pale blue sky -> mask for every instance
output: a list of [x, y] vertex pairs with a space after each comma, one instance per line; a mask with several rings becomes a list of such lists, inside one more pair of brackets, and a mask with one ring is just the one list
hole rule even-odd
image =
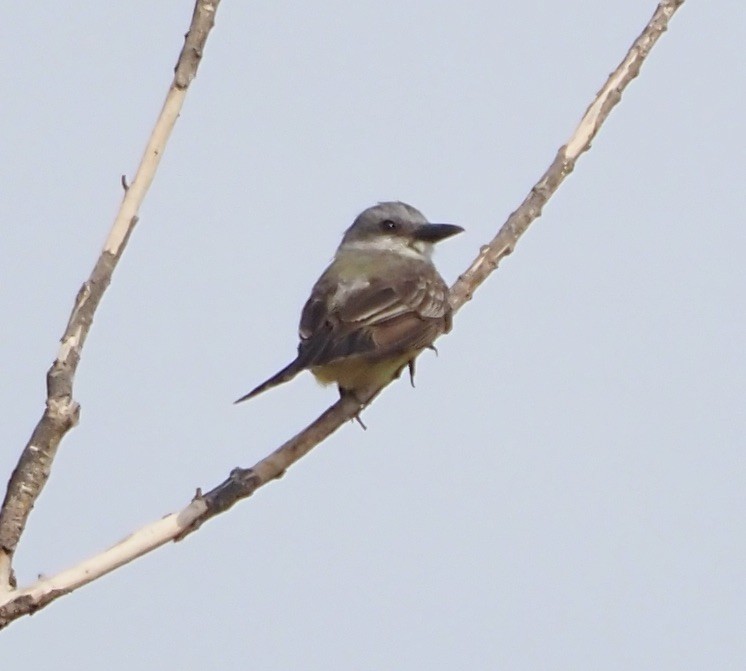
[[[260, 670], [439, 669], [696, 669], [741, 670], [746, 667], [746, 460], [744, 456], [746, 373], [743, 72], [746, 8], [740, 0], [686, 3], [588, 153], [517, 249], [456, 318], [454, 332], [421, 358], [416, 389], [396, 383], [365, 414], [368, 432], [347, 425], [286, 475], [179, 545], [165, 547], [0, 632], [2, 664], [9, 669], [185, 669], [234, 665]], [[493, 2], [234, 2], [224, 0], [200, 71], [127, 251], [97, 316], [76, 381], [82, 422], [66, 439], [16, 558], [20, 581], [63, 569], [188, 501], [196, 487], [213, 487], [236, 465], [249, 466], [320, 413], [336, 396], [306, 376], [237, 408], [231, 402], [291, 359], [301, 305], [354, 215], [379, 199], [406, 199], [434, 220], [458, 222], [467, 232], [441, 246], [435, 260], [449, 282], [457, 277], [540, 175], [655, 8], [653, 0], [570, 0], [552, 3]], [[13, 3], [4, 8], [2, 142], [2, 352], [0, 477], [8, 476], [43, 406], [45, 375], [78, 287], [90, 271], [121, 198], [120, 173], [132, 174], [165, 93], [192, 9], [191, 0], [148, 2], [123, 3]]]

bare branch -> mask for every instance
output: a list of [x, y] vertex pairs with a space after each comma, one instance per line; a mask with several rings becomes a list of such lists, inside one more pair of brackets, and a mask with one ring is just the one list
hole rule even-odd
[[577, 159], [590, 148], [591, 143], [613, 108], [618, 104], [625, 89], [639, 73], [643, 63], [659, 38], [667, 29], [669, 20], [685, 0], [662, 0], [644, 30], [635, 41], [620, 64], [610, 76], [585, 113], [576, 129], [566, 144], [558, 150], [555, 159], [518, 208], [510, 216], [489, 244], [484, 246], [475, 260], [451, 288], [450, 301], [454, 310], [458, 310], [471, 298], [474, 291], [497, 267], [500, 261], [512, 252], [518, 240], [528, 228], [531, 223], [541, 215], [543, 207], [565, 179], [574, 169]]
[[282, 476], [286, 468], [299, 459], [341, 426], [345, 420], [354, 418], [360, 409], [359, 403], [347, 396], [332, 406], [307, 428], [249, 469], [234, 468], [227, 480], [208, 493], [203, 495], [198, 491], [191, 503], [178, 513], [171, 514], [140, 529], [111, 548], [75, 566], [49, 578], [43, 578], [27, 588], [8, 594], [4, 600], [0, 597], [0, 629], [19, 617], [32, 613], [60, 597], [173, 540], [179, 540], [196, 530], [204, 521], [226, 510], [238, 501], [249, 496], [257, 489], [268, 482]]
[[79, 290], [55, 360], [47, 374], [47, 390], [46, 407], [28, 442], [10, 479], [0, 514], [0, 593], [11, 591], [16, 585], [11, 562], [31, 511], [50, 475], [53, 461], [62, 437], [78, 423], [80, 407], [73, 397], [73, 383], [83, 347], [91, 327], [94, 315], [138, 219], [138, 212], [153, 179], [171, 132], [182, 108], [187, 88], [196, 74], [206, 39], [214, 23], [214, 16], [220, 0], [197, 0], [191, 24], [175, 69], [175, 75], [132, 184], [126, 185], [123, 200], [101, 254], [90, 276]]
[[13, 599], [3, 607], [0, 617], [0, 628], [20, 616], [32, 613], [73, 590], [106, 574], [148, 552], [172, 540], [192, 524], [197, 517], [204, 512], [205, 505], [200, 499], [196, 499], [180, 513], [169, 515], [144, 527], [107, 550], [51, 578], [42, 578], [29, 588], [13, 593]]
[[[235, 468], [225, 481], [206, 494], [199, 492], [186, 508], [138, 531], [112, 548], [84, 562], [53, 577], [40, 580], [29, 588], [13, 592], [0, 599], [0, 628], [21, 616], [35, 611], [59, 597], [172, 540], [180, 540], [200, 527], [204, 522], [252, 494], [261, 486], [283, 475], [286, 469], [334, 432], [345, 422], [352, 419], [380, 393], [380, 388], [368, 392], [362, 406], [349, 397], [341, 399], [329, 408], [310, 425], [250, 469]], [[613, 107], [618, 103], [625, 88], [637, 75], [643, 62], [658, 39], [667, 28], [668, 22], [685, 0], [663, 0], [658, 6], [651, 20], [589, 107], [567, 144], [560, 148], [553, 162], [522, 203], [510, 216], [490, 243], [482, 247], [478, 256], [452, 287], [450, 299], [455, 311], [471, 299], [474, 291], [497, 266], [500, 260], [512, 252], [518, 240], [532, 222], [540, 216], [543, 207], [574, 167], [577, 158], [590, 148], [590, 144]]]

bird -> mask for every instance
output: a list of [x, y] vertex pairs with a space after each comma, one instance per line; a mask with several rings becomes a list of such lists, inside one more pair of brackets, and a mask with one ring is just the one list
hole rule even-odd
[[351, 395], [363, 404], [366, 395], [399, 377], [405, 366], [409, 366], [410, 378], [414, 386], [414, 359], [424, 348], [434, 349], [433, 340], [451, 330], [452, 318], [448, 287], [432, 262], [433, 245], [464, 231], [463, 227], [445, 223], [430, 223], [420, 211], [403, 201], [379, 202], [360, 213], [346, 231], [331, 263], [317, 280], [302, 310], [299, 327], [299, 341], [296, 358], [278, 372], [235, 401], [241, 403], [290, 380], [308, 369], [322, 385], [336, 383], [341, 397]]

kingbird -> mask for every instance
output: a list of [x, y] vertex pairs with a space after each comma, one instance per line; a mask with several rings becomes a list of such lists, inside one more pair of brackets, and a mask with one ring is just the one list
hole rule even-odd
[[309, 369], [321, 384], [337, 383], [341, 397], [349, 393], [362, 401], [366, 390], [370, 391], [391, 381], [408, 365], [413, 376], [413, 360], [424, 348], [431, 348], [434, 340], [451, 329], [452, 313], [448, 298], [448, 288], [431, 260], [434, 244], [463, 231], [459, 226], [441, 223], [429, 223], [420, 211], [403, 202], [382, 202], [362, 212], [345, 233], [332, 262], [317, 281], [302, 311], [299, 328], [298, 355], [291, 363], [237, 401], [247, 400]]

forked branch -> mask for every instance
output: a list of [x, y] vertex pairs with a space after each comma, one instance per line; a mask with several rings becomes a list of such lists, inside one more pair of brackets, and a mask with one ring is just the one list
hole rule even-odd
[[[43, 579], [27, 588], [9, 593], [0, 604], [0, 627], [21, 616], [34, 611], [59, 597], [172, 540], [179, 540], [197, 529], [205, 521], [229, 508], [238, 501], [251, 495], [260, 487], [283, 474], [285, 470], [358, 413], [361, 407], [350, 398], [343, 398], [333, 405], [309, 426], [252, 467], [246, 469], [236, 468], [225, 481], [206, 494], [198, 493], [187, 507], [139, 530], [110, 549], [53, 577]], [[619, 101], [624, 90], [636, 76], [655, 43], [667, 28], [669, 20], [685, 0], [662, 0], [647, 25], [586, 111], [580, 123], [566, 144], [560, 148], [552, 163], [519, 207], [512, 213], [493, 239], [485, 245], [470, 266], [458, 279], [451, 289], [450, 299], [454, 310], [460, 309], [472, 296], [476, 288], [493, 272], [504, 257], [511, 253], [517, 242], [532, 222], [540, 216], [544, 206], [574, 167], [579, 156], [590, 148], [590, 144], [612, 109]], [[366, 405], [381, 391], [376, 389], [369, 396]]]

